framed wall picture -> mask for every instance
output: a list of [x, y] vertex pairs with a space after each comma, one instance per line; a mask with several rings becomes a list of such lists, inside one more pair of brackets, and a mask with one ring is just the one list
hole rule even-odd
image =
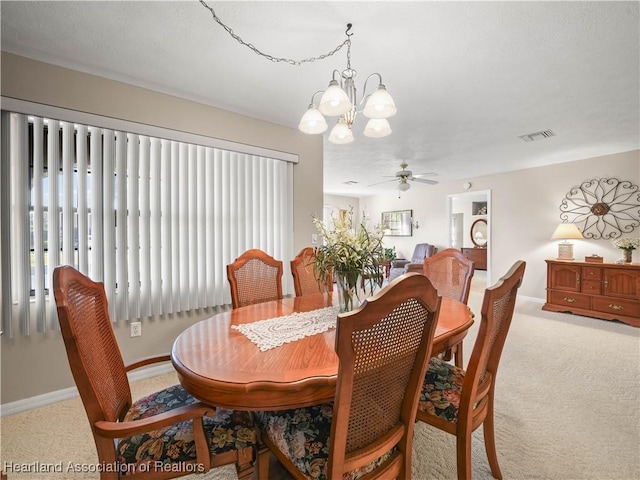
[[488, 212], [487, 207], [487, 202], [472, 202], [472, 215], [487, 215]]
[[394, 211], [382, 212], [382, 216], [381, 223], [384, 235], [387, 236], [412, 236], [412, 210], [401, 210], [399, 211]]

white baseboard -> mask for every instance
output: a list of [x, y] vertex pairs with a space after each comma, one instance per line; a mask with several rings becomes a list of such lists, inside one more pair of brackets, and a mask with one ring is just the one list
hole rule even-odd
[[[0, 416], [5, 416], [29, 410], [72, 398], [79, 396], [76, 386], [63, 389], [0, 405]], [[173, 366], [169, 363], [158, 365], [139, 369], [128, 373], [129, 382], [133, 382], [144, 379], [149, 378], [174, 371]]]
[[518, 293], [517, 297], [523, 300], [525, 300], [537, 303], [543, 304], [547, 301], [544, 298], [534, 297], [519, 295]]

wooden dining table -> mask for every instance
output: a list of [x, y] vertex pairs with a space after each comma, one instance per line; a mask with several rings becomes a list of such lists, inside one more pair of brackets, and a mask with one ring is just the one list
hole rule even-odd
[[[335, 328], [263, 351], [233, 326], [319, 309], [333, 305], [335, 300], [330, 294], [318, 293], [255, 304], [223, 312], [190, 326], [177, 337], [172, 348], [171, 359], [183, 387], [193, 396], [208, 405], [238, 410], [281, 410], [317, 404], [334, 399], [338, 368], [338, 358], [335, 352]], [[465, 304], [443, 296], [434, 340], [433, 355], [443, 352], [460, 341], [473, 323], [473, 315]]]

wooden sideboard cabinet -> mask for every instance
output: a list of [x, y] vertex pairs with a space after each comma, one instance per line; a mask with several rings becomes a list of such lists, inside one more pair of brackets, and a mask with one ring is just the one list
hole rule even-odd
[[474, 269], [479, 270], [487, 270], [487, 248], [469, 248], [465, 247], [461, 249], [463, 255], [464, 255], [470, 260], [474, 262]]
[[617, 264], [613, 263], [592, 263], [556, 260], [546, 260], [547, 266], [547, 295], [546, 302], [542, 308], [548, 311], [572, 313], [609, 320], [618, 320], [636, 327], [640, 327], [640, 263]]

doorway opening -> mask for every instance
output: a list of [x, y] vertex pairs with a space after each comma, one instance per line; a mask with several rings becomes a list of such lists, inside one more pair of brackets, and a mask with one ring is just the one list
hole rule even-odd
[[[484, 267], [483, 263], [486, 263], [486, 285], [492, 285], [491, 266], [491, 254], [492, 248], [491, 235], [492, 225], [491, 216], [492, 212], [491, 205], [491, 190], [480, 190], [482, 191], [466, 192], [447, 195], [447, 216], [448, 246], [477, 256], [476, 265], [476, 271], [480, 271], [479, 266]], [[476, 222], [480, 220], [486, 221], [486, 231], [484, 227], [479, 234], [477, 225], [485, 222]]]

